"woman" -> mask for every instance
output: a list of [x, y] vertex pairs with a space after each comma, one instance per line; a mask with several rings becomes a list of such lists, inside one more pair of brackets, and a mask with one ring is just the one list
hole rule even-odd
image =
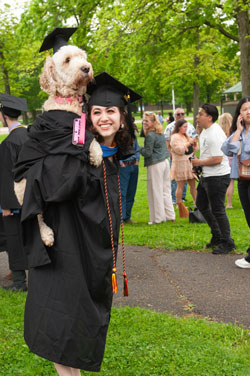
[[189, 216], [183, 210], [182, 195], [185, 183], [187, 181], [190, 187], [190, 192], [192, 196], [194, 204], [196, 200], [196, 192], [195, 179], [194, 175], [192, 171], [192, 165], [189, 159], [198, 149], [198, 144], [196, 140], [188, 136], [186, 133], [188, 125], [185, 119], [181, 119], [176, 122], [175, 128], [172, 133], [170, 140], [170, 144], [172, 156], [171, 175], [171, 180], [175, 180], [177, 183], [176, 198], [180, 216]]
[[147, 167], [147, 188], [150, 217], [150, 222], [147, 223], [151, 225], [167, 221], [168, 220], [175, 221], [175, 214], [171, 196], [170, 173], [169, 163], [167, 159], [168, 154], [163, 133], [163, 128], [156, 114], [152, 112], [145, 112], [143, 118], [143, 126], [145, 137], [144, 147], [140, 148], [140, 152], [144, 157], [144, 166]]
[[[231, 179], [238, 179], [239, 175], [238, 172], [238, 154], [241, 161], [250, 159], [250, 131], [249, 133], [250, 125], [250, 97], [243, 97], [239, 102], [236, 108], [230, 132], [231, 136], [225, 142], [222, 147], [222, 151], [228, 156], [233, 157], [232, 163], [231, 174]], [[250, 228], [250, 180], [240, 180], [239, 178], [238, 183], [238, 191], [242, 207], [244, 211], [245, 217], [248, 225]], [[248, 255], [244, 258], [234, 261], [236, 265], [241, 268], [250, 268], [250, 247], [247, 251]]]
[[[91, 95], [87, 112], [87, 128], [85, 145], [81, 148], [71, 144], [73, 120], [79, 116], [65, 111], [49, 111], [37, 119], [30, 129], [30, 139], [17, 166], [16, 175], [17, 180], [25, 176], [27, 180], [22, 216], [25, 246], [29, 253], [29, 262], [30, 268], [28, 293], [25, 312], [25, 339], [31, 351], [40, 356], [54, 362], [57, 371], [60, 376], [80, 376], [80, 369], [88, 371], [99, 371], [103, 357], [113, 295], [116, 290], [115, 266], [117, 253], [121, 211], [121, 205], [119, 185], [119, 158], [125, 158], [131, 155], [132, 138], [125, 109], [126, 102], [123, 96], [129, 92], [126, 87], [109, 75], [103, 73], [95, 78], [95, 85], [91, 86], [87, 92]], [[42, 208], [45, 222], [54, 230], [55, 242], [51, 248], [44, 247], [39, 236], [36, 215]], [[100, 143], [103, 150], [103, 164], [97, 168], [89, 164], [86, 155], [87, 148], [94, 135]], [[141, 97], [130, 90], [131, 103]], [[52, 121], [55, 112], [58, 121]], [[124, 270], [124, 281], [126, 284], [126, 275]]]
[[[218, 121], [219, 124], [223, 130], [227, 137], [231, 136], [230, 135], [230, 129], [232, 125], [233, 116], [229, 113], [223, 113], [223, 114], [219, 116]], [[232, 205], [232, 200], [234, 189], [234, 179], [231, 179], [230, 183], [228, 187], [226, 195], [227, 197], [227, 203], [226, 208], [229, 209], [233, 208]], [[228, 157], [229, 163], [231, 168], [232, 162], [232, 157]]]

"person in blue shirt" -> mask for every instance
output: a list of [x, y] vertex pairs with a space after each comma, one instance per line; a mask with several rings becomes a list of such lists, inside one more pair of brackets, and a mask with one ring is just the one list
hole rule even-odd
[[140, 158], [139, 147], [137, 140], [134, 140], [133, 147], [136, 153], [130, 157], [120, 161], [120, 184], [121, 188], [122, 208], [122, 215], [124, 223], [134, 223], [131, 219], [131, 214], [136, 192], [138, 179], [139, 169], [139, 162]]
[[[238, 190], [241, 203], [245, 216], [247, 223], [250, 229], [250, 180], [243, 180], [239, 179], [238, 170], [238, 155], [240, 154], [240, 161], [250, 159], [250, 131], [249, 133], [250, 125], [250, 97], [243, 97], [239, 102], [236, 108], [230, 132], [231, 136], [223, 143], [222, 147], [222, 151], [228, 156], [233, 157], [231, 171], [231, 179], [238, 179]], [[243, 268], [250, 268], [250, 246], [247, 250], [247, 257], [236, 260], [235, 263], [238, 267]]]

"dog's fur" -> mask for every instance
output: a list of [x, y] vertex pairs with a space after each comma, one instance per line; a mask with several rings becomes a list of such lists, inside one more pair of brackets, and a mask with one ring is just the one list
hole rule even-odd
[[[45, 63], [40, 79], [41, 89], [49, 94], [49, 98], [45, 102], [43, 107], [45, 111], [54, 110], [58, 110], [69, 111], [81, 115], [82, 109], [82, 104], [78, 100], [86, 91], [87, 84], [93, 79], [93, 72], [91, 64], [87, 60], [87, 56], [84, 51], [74, 46], [67, 45], [60, 48], [52, 57], [48, 56]], [[54, 243], [54, 232], [44, 223], [42, 213], [37, 216], [42, 240], [45, 245], [51, 247]], [[102, 158], [102, 151], [97, 141], [92, 140], [89, 150], [89, 159], [91, 164], [97, 167], [101, 164]], [[15, 193], [20, 204], [22, 206], [26, 184], [26, 178], [14, 184]], [[59, 104], [55, 97], [62, 98]]]
[[87, 56], [85, 52], [77, 47], [68, 45], [60, 48], [52, 57], [48, 56], [45, 63], [40, 79], [41, 89], [50, 95], [48, 99], [43, 106], [45, 111], [54, 110], [64, 110], [73, 112], [81, 115], [82, 105], [78, 101], [74, 101], [71, 103], [57, 103], [55, 100], [55, 96], [60, 97], [70, 97], [74, 99], [85, 94], [87, 85], [93, 78], [93, 72], [91, 64], [87, 60]]

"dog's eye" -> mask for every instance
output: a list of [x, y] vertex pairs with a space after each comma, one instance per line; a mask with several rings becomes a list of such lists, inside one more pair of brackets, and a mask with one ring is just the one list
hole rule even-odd
[[70, 61], [70, 57], [68, 57], [65, 59], [65, 63], [69, 63]]

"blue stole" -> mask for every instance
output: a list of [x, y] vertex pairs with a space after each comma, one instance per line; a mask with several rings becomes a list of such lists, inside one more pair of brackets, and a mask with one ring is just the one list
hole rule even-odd
[[118, 147], [117, 146], [109, 147], [105, 145], [101, 144], [100, 145], [102, 149], [103, 155], [103, 157], [108, 157], [113, 155], [117, 153], [118, 149]]

